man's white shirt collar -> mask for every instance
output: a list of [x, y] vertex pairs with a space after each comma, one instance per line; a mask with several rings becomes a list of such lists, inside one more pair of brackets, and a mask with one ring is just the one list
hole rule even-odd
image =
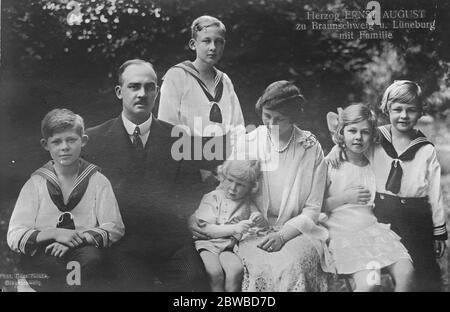
[[148, 139], [149, 133], [150, 135], [150, 130], [152, 122], [152, 114], [150, 114], [150, 116], [145, 122], [138, 125], [135, 124], [126, 118], [123, 112], [122, 113], [122, 118], [124, 126], [127, 132], [130, 137], [130, 140], [132, 140], [133, 134], [136, 127], [136, 126], [139, 127], [140, 133], [140, 137], [144, 146], [145, 146], [146, 143]]

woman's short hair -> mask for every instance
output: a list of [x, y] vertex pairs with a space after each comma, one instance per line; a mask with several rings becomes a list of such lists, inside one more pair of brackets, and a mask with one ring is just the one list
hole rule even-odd
[[43, 139], [47, 139], [57, 133], [60, 133], [69, 130], [75, 130], [80, 137], [84, 135], [84, 122], [83, 118], [79, 115], [74, 113], [70, 110], [66, 109], [61, 109], [57, 108], [52, 110], [46, 114], [41, 123], [41, 131]]
[[375, 114], [371, 111], [369, 107], [363, 104], [358, 103], [347, 106], [339, 115], [338, 120], [338, 125], [336, 130], [333, 135], [333, 139], [334, 143], [340, 145], [338, 146], [344, 147], [344, 140], [343, 131], [346, 126], [368, 120], [370, 129], [372, 136], [372, 142], [378, 142], [377, 119]]
[[204, 15], [197, 18], [192, 22], [191, 29], [191, 37], [192, 39], [196, 39], [197, 35], [197, 33], [201, 31], [205, 28], [212, 26], [215, 26], [219, 28], [223, 33], [224, 36], [226, 32], [226, 30], [225, 25], [218, 19], [214, 17], [206, 15]]
[[413, 104], [417, 106], [421, 110], [423, 109], [422, 98], [422, 91], [420, 86], [416, 83], [412, 81], [406, 80], [397, 80], [392, 83], [386, 90], [383, 95], [381, 103], [380, 108], [383, 113], [387, 114], [392, 104], [392, 103]]
[[305, 99], [298, 88], [291, 82], [283, 80], [274, 82], [265, 89], [262, 95], [258, 100], [256, 104], [256, 111], [261, 117], [263, 108], [276, 111], [289, 118], [294, 123], [299, 122], [304, 107]]
[[231, 175], [236, 178], [240, 180], [245, 181], [253, 185], [257, 185], [259, 180], [260, 172], [260, 160], [227, 160], [221, 165], [217, 169], [219, 180], [221, 181], [225, 180], [228, 175]]

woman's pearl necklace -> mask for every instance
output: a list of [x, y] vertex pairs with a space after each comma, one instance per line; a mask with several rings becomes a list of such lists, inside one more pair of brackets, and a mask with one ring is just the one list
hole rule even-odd
[[280, 149], [276, 147], [273, 141], [271, 136], [271, 132], [269, 128], [267, 133], [269, 139], [271, 143], [271, 144], [276, 152], [281, 153], [282, 153], [287, 150], [287, 149], [293, 140], [295, 136], [295, 127], [294, 129], [293, 127], [291, 136], [288, 142], [284, 147]]

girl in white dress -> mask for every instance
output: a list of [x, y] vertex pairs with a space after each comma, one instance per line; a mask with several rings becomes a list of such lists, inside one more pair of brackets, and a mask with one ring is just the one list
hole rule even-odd
[[329, 112], [327, 119], [329, 127], [333, 134], [333, 140], [345, 151], [347, 159], [338, 169], [328, 166], [326, 198], [324, 204], [328, 218], [324, 223], [328, 227], [330, 238], [329, 247], [334, 263], [333, 268], [337, 274], [347, 274], [352, 276], [356, 286], [354, 291], [374, 291], [379, 283], [373, 278], [374, 274], [379, 277], [380, 270], [385, 267], [395, 281], [395, 291], [409, 291], [412, 283], [413, 271], [412, 261], [406, 249], [400, 241], [400, 237], [391, 230], [389, 225], [378, 223], [373, 211], [376, 188], [375, 176], [367, 159], [363, 154], [375, 140], [376, 126], [376, 119], [368, 107], [361, 104], [354, 104], [341, 111], [339, 115]]

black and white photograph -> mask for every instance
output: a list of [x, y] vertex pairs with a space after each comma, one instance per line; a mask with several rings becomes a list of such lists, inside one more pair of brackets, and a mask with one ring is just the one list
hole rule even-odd
[[[450, 207], [450, 1], [441, 0], [0, 0], [0, 292], [161, 292], [179, 294], [166, 304], [174, 309], [225, 307], [281, 308], [279, 292], [449, 292], [448, 218]], [[214, 300], [196, 299], [196, 294], [232, 293]]]

